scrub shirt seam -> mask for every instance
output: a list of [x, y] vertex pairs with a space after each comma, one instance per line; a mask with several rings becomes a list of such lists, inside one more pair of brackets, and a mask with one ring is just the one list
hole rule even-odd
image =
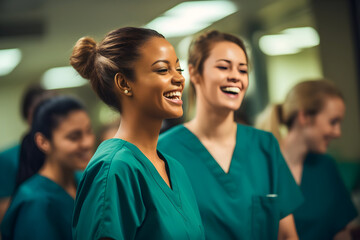
[[109, 175], [110, 170], [112, 162], [113, 162], [114, 157], [119, 150], [124, 146], [124, 142], [122, 142], [121, 146], [115, 151], [113, 153], [108, 164], [107, 165], [108, 170], [107, 168], [106, 179], [105, 177], [103, 181], [105, 181], [104, 185], [105, 185], [102, 198], [102, 203], [101, 220], [102, 218], [101, 224], [99, 228], [99, 233], [98, 233], [101, 237], [101, 233], [103, 232], [103, 227], [105, 224], [104, 216], [105, 208], [105, 197], [107, 189], [107, 186]]
[[[177, 205], [168, 195], [161, 185], [159, 184], [151, 170], [147, 164], [144, 164], [146, 168], [150, 173], [152, 177], [158, 186], [170, 202], [183, 218], [187, 221], [189, 221], [188, 220], [182, 212], [181, 209], [182, 209], [182, 205], [181, 198], [179, 198], [179, 205], [181, 206], [177, 206]], [[136, 155], [136, 157], [141, 159], [141, 157], [135, 152], [132, 153], [135, 155]], [[169, 168], [170, 167], [168, 162], [170, 161], [166, 160], [168, 164]], [[179, 195], [180, 197], [180, 192]], [[178, 189], [179, 191], [179, 188]]]

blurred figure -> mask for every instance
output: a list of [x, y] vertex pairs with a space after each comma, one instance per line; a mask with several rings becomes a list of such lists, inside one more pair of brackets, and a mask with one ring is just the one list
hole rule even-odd
[[[10, 202], [10, 197], [13, 193], [15, 188], [16, 182], [16, 177], [18, 170], [20, 151], [20, 144], [16, 144], [0, 153], [0, 224]], [[21, 103], [21, 115], [24, 120], [30, 129], [32, 120], [33, 110], [37, 103], [43, 98], [50, 97], [56, 93], [51, 91], [46, 90], [37, 84], [33, 84], [28, 86], [24, 93]]]
[[[278, 139], [281, 144], [281, 150], [291, 171], [305, 198], [304, 204], [294, 212], [295, 221], [299, 236], [301, 240], [326, 239], [351, 239], [350, 233], [346, 227], [349, 222], [357, 216], [356, 210], [343, 183], [333, 159], [325, 154], [331, 140], [341, 137], [341, 125], [345, 112], [344, 98], [338, 89], [330, 82], [326, 80], [300, 82], [289, 91], [283, 104], [273, 105], [258, 117], [256, 125], [260, 129], [271, 131]], [[281, 125], [287, 126], [287, 133], [283, 138], [280, 132]]]
[[15, 239], [72, 239], [71, 228], [71, 222], [77, 185], [74, 171], [85, 168], [93, 153], [94, 140], [90, 120], [82, 104], [73, 98], [65, 96], [58, 96], [41, 102], [36, 108], [28, 140], [23, 142], [17, 181], [18, 185], [9, 208], [4, 217], [1, 229], [3, 240]]
[[121, 113], [121, 122], [118, 130], [114, 137], [101, 143], [85, 171], [77, 194], [73, 222], [74, 239], [152, 239], [161, 240], [204, 239], [203, 229], [197, 205], [190, 183], [182, 166], [176, 161], [157, 150], [157, 142], [163, 118], [179, 118], [183, 114], [181, 97], [184, 86], [184, 79], [178, 58], [172, 45], [159, 33], [150, 29], [130, 27], [124, 27], [109, 32], [101, 42], [97, 43], [93, 38], [83, 37], [75, 44], [70, 61], [71, 65], [85, 78], [90, 80], [93, 89], [104, 102]]
[[248, 58], [243, 41], [236, 36], [216, 31], [211, 31], [198, 36], [192, 43], [189, 50], [189, 69], [191, 84], [196, 93], [196, 113], [194, 119], [184, 124], [172, 128], [160, 136], [158, 147], [167, 154], [175, 158], [182, 163], [190, 178], [196, 196], [205, 230], [206, 239], [213, 240], [224, 239], [297, 239], [296, 231], [293, 218], [291, 213], [302, 203], [302, 196], [281, 154], [276, 139], [270, 134], [235, 122], [235, 112], [241, 105], [249, 84], [248, 73]]

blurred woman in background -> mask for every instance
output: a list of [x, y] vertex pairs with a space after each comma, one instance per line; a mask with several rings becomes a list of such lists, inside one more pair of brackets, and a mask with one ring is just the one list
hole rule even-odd
[[[331, 82], [324, 80], [304, 81], [294, 86], [287, 95], [283, 104], [272, 105], [258, 117], [256, 125], [260, 129], [271, 131], [279, 140], [283, 154], [295, 180], [300, 187], [305, 199], [304, 204], [294, 212], [295, 221], [299, 236], [301, 240], [314, 239], [351, 239], [350, 234], [346, 227], [349, 222], [357, 216], [356, 210], [343, 183], [333, 159], [325, 154], [331, 140], [341, 137], [341, 125], [345, 112], [344, 98], [340, 92]], [[283, 138], [280, 132], [281, 125], [287, 126], [287, 133]]]
[[94, 90], [104, 102], [121, 113], [121, 125], [114, 137], [101, 143], [85, 171], [78, 191], [73, 222], [75, 239], [177, 239], [204, 239], [203, 229], [195, 198], [189, 181], [183, 168], [177, 161], [157, 151], [157, 142], [163, 118], [179, 118], [183, 114], [181, 97], [184, 86], [184, 81], [180, 64], [173, 47], [162, 35], [153, 30], [141, 28], [127, 27], [111, 31], [99, 44], [89, 37], [82, 38], [76, 43], [70, 61], [72, 65], [84, 78], [89, 79]]
[[243, 41], [236, 36], [216, 31], [210, 31], [199, 36], [192, 43], [189, 50], [189, 67], [190, 79], [196, 93], [196, 113], [194, 119], [184, 124], [173, 128], [162, 134], [159, 140], [159, 149], [180, 161], [186, 169], [192, 183], [199, 207], [207, 239], [297, 239], [292, 213], [302, 202], [302, 196], [280, 152], [277, 141], [271, 134], [246, 126], [238, 124], [234, 121], [234, 112], [240, 107], [249, 84], [248, 75], [248, 58]]
[[60, 96], [42, 101], [35, 109], [30, 133], [27, 141], [22, 142], [18, 178], [18, 185], [10, 206], [6, 213], [1, 227], [3, 240], [12, 239], [72, 239], [71, 226], [76, 190], [78, 184], [75, 175], [75, 171], [85, 168], [93, 153], [94, 138], [89, 117], [83, 106], [78, 100], [65, 96]]
[[[20, 154], [21, 144], [17, 142], [17, 144], [1, 152], [0, 153], [0, 224], [5, 213], [10, 203], [11, 197], [14, 192], [16, 184], [16, 178], [18, 170]], [[26, 131], [30, 130], [33, 114], [34, 109], [41, 99], [49, 98], [56, 94], [53, 90], [46, 90], [38, 84], [31, 84], [26, 88], [21, 101], [21, 115], [26, 124], [28, 128]]]

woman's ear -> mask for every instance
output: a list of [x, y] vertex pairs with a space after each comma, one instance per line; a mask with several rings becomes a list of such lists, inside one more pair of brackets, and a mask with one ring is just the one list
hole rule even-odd
[[201, 75], [200, 77], [200, 75], [196, 70], [192, 64], [188, 64], [190, 65], [188, 66], [189, 72], [190, 80], [194, 85], [199, 83]]
[[131, 96], [133, 95], [132, 90], [126, 77], [121, 73], [117, 73], [114, 78], [115, 86], [119, 89], [120, 93], [121, 93], [126, 96]]
[[51, 150], [51, 145], [49, 140], [42, 134], [38, 132], [37, 132], [34, 137], [35, 142], [37, 146], [40, 150], [46, 154], [48, 154]]
[[314, 116], [312, 116], [308, 114], [304, 113], [306, 112], [302, 110], [300, 110], [297, 115], [298, 121], [301, 126], [305, 126], [313, 123]]

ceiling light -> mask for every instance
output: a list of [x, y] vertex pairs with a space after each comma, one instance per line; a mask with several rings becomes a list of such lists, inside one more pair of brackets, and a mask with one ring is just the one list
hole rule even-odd
[[8, 74], [13, 71], [14, 68], [18, 65], [21, 60], [22, 56], [22, 54], [20, 49], [3, 49], [5, 50], [0, 50], [0, 76], [3, 76]]
[[78, 74], [74, 68], [70, 66], [65, 66], [67, 67], [62, 67], [52, 68], [48, 70], [43, 74], [42, 79], [42, 85], [43, 85], [45, 89], [52, 89], [69, 88], [82, 86], [86, 84], [87, 80], [83, 78]]
[[171, 9], [167, 11], [161, 16], [153, 20], [144, 27], [154, 29], [158, 31], [166, 37], [176, 37], [188, 35], [193, 34], [209, 26], [213, 23], [237, 11], [237, 6], [233, 2], [224, 0], [222, 1], [194, 1], [184, 2], [177, 5]]
[[261, 37], [259, 41], [259, 45], [261, 50], [266, 54], [272, 56], [277, 55], [281, 55], [294, 54], [300, 52], [302, 49], [309, 48], [319, 45], [320, 41], [319, 35], [316, 30], [311, 27], [302, 27], [300, 28], [291, 28], [283, 30], [280, 34], [272, 35], [266, 35]]

